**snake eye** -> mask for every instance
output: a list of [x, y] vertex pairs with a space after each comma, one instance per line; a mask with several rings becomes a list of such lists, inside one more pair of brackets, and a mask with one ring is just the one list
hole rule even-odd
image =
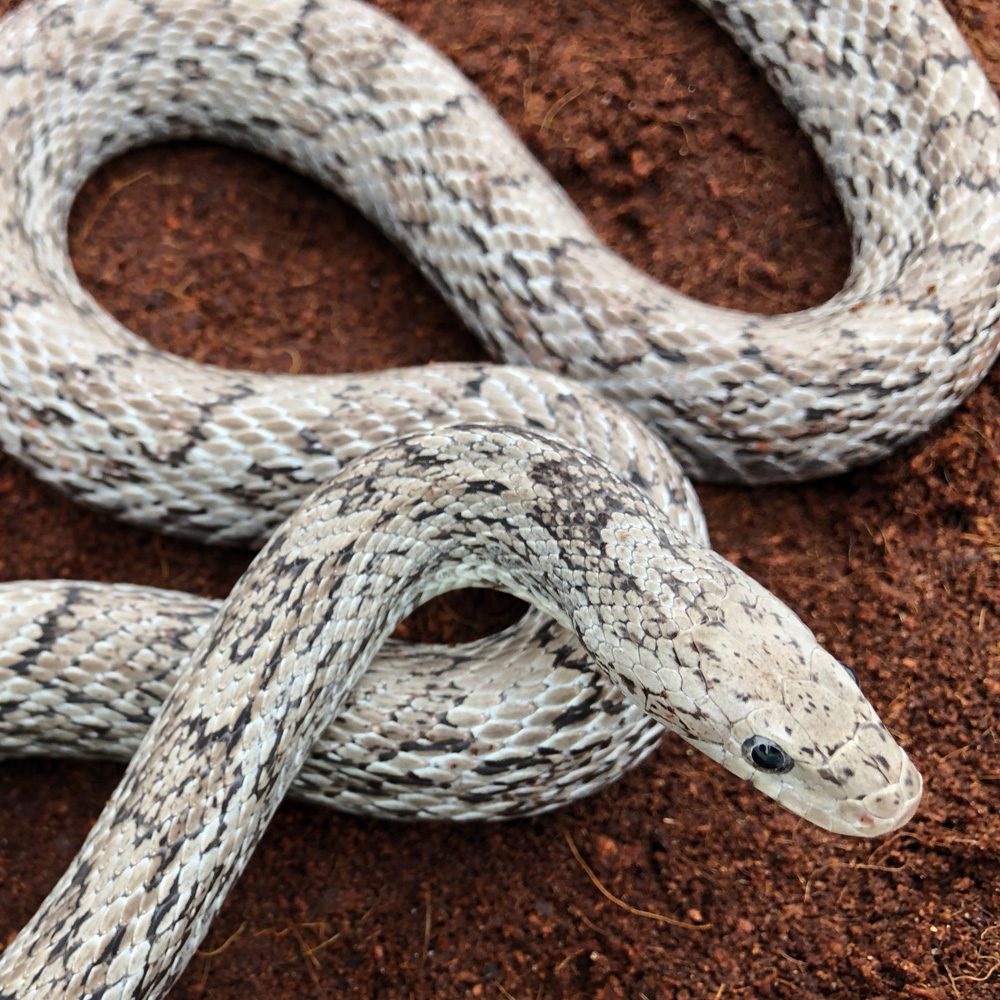
[[755, 735], [745, 740], [741, 747], [744, 757], [760, 770], [775, 773], [785, 773], [793, 768], [793, 762], [791, 758], [780, 746], [761, 736]]
[[856, 674], [854, 670], [846, 665], [842, 664], [843, 668], [849, 676], [854, 683], [854, 684], [859, 686]]

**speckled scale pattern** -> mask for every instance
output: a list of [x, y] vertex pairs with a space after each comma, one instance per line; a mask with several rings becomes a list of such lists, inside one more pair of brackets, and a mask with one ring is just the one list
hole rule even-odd
[[[573, 634], [533, 609], [519, 626], [461, 647], [386, 643], [314, 748], [290, 790], [297, 797], [344, 811], [395, 819], [501, 820], [551, 810], [602, 788], [645, 757], [657, 744], [663, 729], [599, 674]], [[211, 624], [219, 602], [152, 588], [57, 581], [22, 582], [0, 586], [0, 756], [91, 757], [129, 759], [160, 709], [180, 670]]]
[[[386, 444], [349, 465], [280, 526], [209, 623], [78, 856], [28, 925], [0, 957], [0, 997], [159, 997], [183, 968], [305, 759], [392, 628], [418, 603], [446, 589], [469, 584], [499, 586], [525, 598], [576, 634], [590, 659], [643, 712], [801, 815], [832, 830], [861, 837], [895, 829], [911, 816], [920, 797], [921, 779], [843, 666], [829, 655], [787, 607], [672, 521], [644, 492], [583, 451], [530, 431], [503, 425], [460, 425]], [[780, 774], [757, 770], [746, 753], [746, 741], [754, 736], [781, 742], [796, 764]], [[34, 618], [22, 622], [26, 646], [36, 639]]]
[[[703, 477], [760, 481], [822, 475], [876, 459], [941, 419], [982, 377], [997, 352], [1000, 215], [996, 97], [938, 0], [706, 0], [705, 5], [764, 69], [815, 144], [852, 223], [855, 257], [847, 286], [829, 302], [796, 314], [769, 318], [714, 308], [662, 287], [603, 247], [565, 195], [458, 71], [394, 21], [357, 2], [176, 0], [55, 3], [31, 0], [6, 20], [0, 40], [0, 119], [11, 156], [0, 175], [0, 259], [6, 279], [0, 293], [0, 442], [52, 483], [139, 521], [151, 515], [138, 487], [111, 494], [108, 473], [123, 487], [136, 472], [138, 447], [156, 466], [157, 482], [198, 482], [160, 504], [207, 534], [232, 513], [231, 482], [201, 467], [208, 456], [246, 477], [246, 453], [260, 452], [265, 470], [336, 450], [337, 382], [221, 372], [162, 356], [110, 319], [78, 285], [66, 254], [65, 222], [76, 189], [100, 162], [137, 142], [196, 134], [245, 145], [288, 162], [345, 195], [404, 247], [465, 321], [504, 361], [543, 366], [583, 381], [630, 408], [667, 437], [690, 472]], [[101, 464], [83, 455], [83, 446], [107, 456]], [[300, 430], [321, 425], [306, 445]]]
[[[597, 659], [620, 695], [581, 679], [560, 719], [589, 700], [626, 724], [622, 751], [581, 757], [596, 768], [552, 798], [528, 767], [507, 783], [480, 770], [497, 802], [522, 786], [495, 814], [542, 809], [599, 784], [639, 757], [663, 724], [810, 821], [867, 836], [903, 823], [919, 799], [919, 777], [838, 665], [787, 610], [707, 549], [691, 490], [665, 452], [594, 392], [616, 399], [664, 436], [692, 474], [753, 482], [828, 474], [879, 457], [940, 419], [981, 379], [997, 352], [997, 99], [937, 0], [703, 0], [774, 83], [823, 158], [852, 225], [855, 255], [847, 286], [829, 302], [789, 317], [757, 317], [706, 306], [660, 286], [603, 247], [565, 195], [456, 70], [398, 25], [365, 5], [345, 0], [150, 0], [29, 1], [0, 25], [0, 125], [9, 154], [0, 166], [0, 444], [51, 484], [128, 520], [214, 541], [261, 541], [278, 527], [266, 555], [217, 614], [180, 596], [180, 620], [153, 610], [154, 630], [137, 635], [130, 608], [165, 596], [44, 584], [19, 597], [68, 630], [44, 635], [29, 621], [8, 628], [0, 657], [20, 704], [0, 690], [3, 747], [17, 748], [19, 713], [48, 712], [53, 734], [76, 732], [97, 753], [103, 719], [50, 706], [43, 664], [95, 691], [78, 664], [102, 670], [90, 648], [119, 656], [68, 612], [85, 609], [140, 644], [140, 695], [109, 698], [135, 723], [126, 741], [136, 742], [168, 686], [166, 660], [192, 648], [201, 672], [185, 669], [137, 753], [180, 811], [142, 797], [136, 763], [86, 850], [29, 927], [0, 960], [0, 995], [158, 996], [184, 964], [234, 874], [276, 803], [334, 713], [317, 692], [359, 670], [415, 591], [406, 560], [430, 559], [424, 589], [488, 579], [529, 596], [580, 639], [574, 657]], [[368, 376], [289, 378], [207, 368], [157, 352], [108, 316], [78, 284], [67, 256], [65, 224], [76, 190], [100, 162], [140, 141], [196, 135], [248, 146], [287, 162], [338, 191], [384, 227], [500, 359], [554, 370], [449, 366]], [[461, 814], [475, 794], [447, 781], [401, 740], [393, 751], [400, 766], [383, 784], [365, 758], [354, 759], [354, 785], [330, 786], [323, 751], [303, 774], [301, 792], [384, 813]], [[534, 719], [552, 708], [562, 640], [542, 615], [529, 615], [515, 634], [545, 660]], [[353, 539], [414, 500], [417, 479], [425, 484], [418, 532], [391, 531], [364, 559], [382, 574], [364, 579]], [[296, 546], [311, 531], [287, 515], [330, 476], [311, 505], [337, 527], [307, 559]], [[755, 771], [744, 742], [761, 734], [788, 747], [795, 766], [783, 776]], [[286, 678], [280, 663], [305, 632], [332, 644], [331, 661]], [[188, 813], [175, 783], [209, 765], [230, 768], [229, 778]], [[537, 749], [549, 736], [470, 712], [466, 698], [461, 725]], [[329, 587], [356, 632], [343, 636], [312, 615]], [[547, 444], [523, 430], [435, 431], [462, 421], [498, 421], [553, 434], [570, 444]], [[156, 827], [176, 851], [161, 874], [139, 846]], [[361, 503], [357, 475], [364, 468], [383, 491]], [[139, 901], [145, 884], [161, 895], [154, 919]], [[552, 765], [578, 756], [568, 728]], [[625, 483], [572, 446], [585, 446], [628, 478]], [[392, 783], [422, 785], [411, 796], [381, 794]], [[484, 463], [493, 479], [448, 480], [448, 470], [480, 475]], [[501, 524], [485, 514], [506, 490]], [[486, 536], [457, 537], [485, 516]], [[426, 538], [442, 516], [455, 534]], [[665, 511], [678, 513], [686, 533], [678, 536]], [[236, 671], [252, 658], [265, 676]], [[280, 735], [261, 720], [287, 717]], [[244, 739], [249, 757], [227, 756]]]
[[[406, 817], [494, 818], [538, 812], [597, 789], [637, 762], [653, 747], [661, 729], [593, 672], [575, 636], [534, 610], [504, 633], [464, 645], [420, 648], [393, 643], [380, 653], [375, 670], [335, 728], [319, 746], [302, 780], [304, 795], [345, 809]], [[0, 754], [130, 753], [165, 695], [168, 673], [187, 655], [207, 626], [211, 604], [186, 595], [54, 581], [0, 587]], [[337, 379], [339, 427], [316, 419], [336, 439], [335, 458], [318, 446], [304, 466], [232, 492], [228, 525], [212, 529], [211, 539], [260, 542], [342, 463], [404, 433], [456, 422], [462, 414], [490, 421], [518, 421], [582, 447], [643, 488], [683, 532], [707, 542], [704, 520], [691, 486], [662, 442], [627, 414], [581, 387], [545, 373], [510, 367], [461, 364]], [[178, 516], [177, 494], [153, 488], [144, 493], [146, 518]], [[456, 701], [479, 706], [469, 726], [439, 720]], [[234, 471], [223, 462], [205, 457], [209, 472], [220, 477]], [[115, 473], [106, 469], [108, 491], [116, 487]], [[211, 456], [211, 441], [195, 445]], [[256, 450], [257, 468], [263, 469], [262, 449]], [[149, 484], [116, 483], [125, 490]], [[186, 519], [178, 530], [193, 531]]]

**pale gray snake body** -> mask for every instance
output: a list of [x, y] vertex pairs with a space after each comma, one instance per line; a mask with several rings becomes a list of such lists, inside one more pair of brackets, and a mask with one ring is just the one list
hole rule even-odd
[[[593, 790], [642, 757], [663, 724], [810, 821], [839, 832], [866, 836], [897, 828], [917, 807], [921, 779], [850, 677], [786, 607], [709, 550], [693, 492], [651, 426], [695, 475], [756, 481], [826, 474], [877, 458], [937, 421], [983, 377], [997, 350], [997, 99], [937, 0], [740, 0], [704, 4], [766, 70], [822, 156], [853, 227], [854, 261], [846, 288], [827, 304], [787, 317], [750, 316], [703, 305], [659, 286], [601, 246], [573, 206], [457, 72], [405, 30], [360, 3], [85, 0], [68, 4], [28, 2], [0, 25], [0, 441], [46, 481], [126, 519], [214, 541], [271, 541], [220, 609], [182, 595], [54, 582], [0, 587], [0, 747], [7, 752], [136, 752], [125, 778], [69, 872], [0, 959], [0, 996], [159, 996], [179, 974], [285, 792], [326, 730], [297, 790], [345, 808], [395, 816], [507, 816], [539, 811]], [[99, 162], [141, 141], [194, 134], [250, 146], [294, 165], [356, 203], [406, 249], [462, 317], [503, 359], [556, 371], [446, 365], [367, 377], [279, 377], [207, 368], [156, 352], [105, 314], [74, 279], [64, 229], [75, 192]], [[392, 625], [431, 593], [478, 581], [509, 588], [540, 607], [507, 633], [458, 650], [391, 650], [350, 695]]]

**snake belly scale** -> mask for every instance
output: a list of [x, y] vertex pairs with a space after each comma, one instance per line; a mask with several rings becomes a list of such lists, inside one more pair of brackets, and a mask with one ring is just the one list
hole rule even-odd
[[[389, 815], [518, 815], [589, 792], [642, 756], [663, 725], [807, 819], [842, 833], [873, 835], [905, 823], [920, 798], [920, 778], [853, 681], [788, 609], [709, 550], [694, 495], [668, 453], [645, 429], [594, 393], [615, 399], [667, 439], [690, 473], [749, 482], [820, 475], [877, 458], [942, 418], [984, 375], [997, 352], [997, 99], [937, 0], [734, 0], [704, 4], [765, 70], [822, 156], [853, 227], [854, 261], [846, 288], [827, 304], [791, 316], [764, 318], [704, 306], [657, 285], [602, 247], [574, 207], [456, 70], [398, 25], [359, 2], [28, 2], [0, 25], [0, 109], [5, 147], [0, 183], [0, 442], [48, 482], [130, 521], [217, 541], [271, 541], [220, 609], [177, 597], [182, 623], [154, 611], [177, 653], [156, 664], [127, 775], [69, 871], [0, 961], [0, 996], [161, 996], [183, 967], [286, 790], [391, 628], [418, 601], [448, 587], [488, 581], [526, 597], [540, 608], [517, 627], [541, 658], [534, 723], [573, 719], [525, 768], [504, 748], [495, 751], [514, 781], [438, 782], [408, 799], [370, 765], [353, 760], [357, 781], [333, 792], [303, 771], [302, 793]], [[220, 139], [269, 153], [341, 192], [403, 246], [464, 320], [504, 359], [555, 370], [448, 366], [365, 378], [287, 378], [205, 368], [155, 351], [105, 314], [77, 282], [66, 252], [65, 224], [75, 192], [99, 162], [137, 143], [185, 135]], [[111, 622], [110, 633], [135, 633], [122, 597], [149, 608], [170, 596], [53, 583], [2, 592], [0, 749], [32, 749], [23, 727], [48, 704], [61, 629], [78, 609]], [[425, 718], [463, 725], [475, 736], [436, 736], [444, 753], [500, 728], [466, 694], [428, 705]], [[98, 752], [103, 722], [89, 710], [49, 716]], [[411, 786], [419, 760], [397, 756], [394, 777]], [[584, 680], [583, 661], [598, 663], [611, 687]], [[544, 680], [568, 642], [575, 645], [555, 683]], [[555, 793], [536, 767], [541, 756], [552, 757]]]

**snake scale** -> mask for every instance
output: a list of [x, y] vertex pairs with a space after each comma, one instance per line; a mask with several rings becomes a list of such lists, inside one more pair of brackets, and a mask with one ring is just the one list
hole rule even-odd
[[[772, 80], [823, 158], [853, 230], [853, 265], [846, 287], [826, 304], [787, 317], [750, 316], [704, 305], [661, 287], [603, 247], [574, 207], [459, 73], [403, 28], [365, 5], [344, 0], [28, 1], [0, 24], [0, 440], [7, 451], [68, 494], [134, 522], [216, 541], [267, 543], [221, 606], [180, 595], [78, 583], [9, 584], [0, 591], [0, 744], [4, 752], [104, 752], [109, 739], [133, 755], [124, 779], [67, 873], [0, 959], [0, 997], [154, 997], [170, 989], [296, 774], [301, 794], [384, 815], [506, 816], [542, 810], [598, 787], [641, 757], [664, 726], [802, 816], [839, 833], [874, 836], [905, 823], [919, 802], [921, 779], [845, 669], [786, 607], [709, 549], [696, 499], [658, 433], [692, 475], [755, 482], [822, 475], [878, 458], [939, 420], [983, 377], [997, 352], [997, 99], [937, 0], [702, 0]], [[396, 239], [471, 328], [505, 361], [550, 368], [443, 366], [367, 377], [283, 377], [217, 370], [158, 353], [107, 315], [77, 283], [66, 250], [66, 220], [77, 189], [100, 162], [138, 143], [193, 135], [262, 150], [340, 192]], [[468, 583], [490, 583], [526, 597], [538, 608], [505, 633], [456, 650], [388, 648], [365, 675], [391, 627], [427, 596]], [[119, 679], [123, 656], [140, 672]]]

